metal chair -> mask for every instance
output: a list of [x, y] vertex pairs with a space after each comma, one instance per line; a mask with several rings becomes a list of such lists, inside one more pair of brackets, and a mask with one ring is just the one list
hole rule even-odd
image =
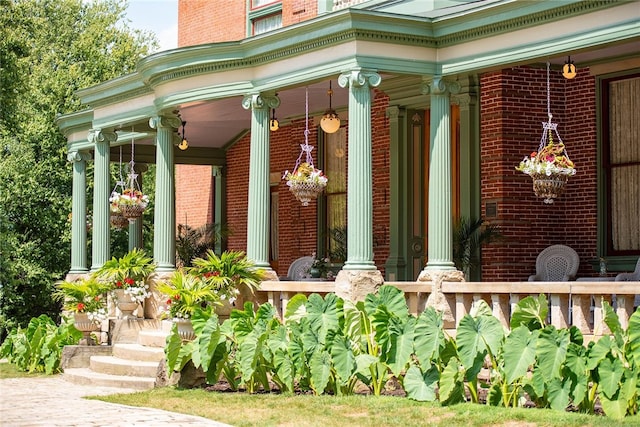
[[536, 274], [530, 276], [528, 281], [570, 281], [574, 280], [580, 265], [580, 260], [576, 251], [569, 247], [564, 245], [553, 245], [544, 249], [538, 256], [536, 262]]
[[286, 280], [295, 281], [299, 280], [303, 280], [310, 277], [309, 270], [312, 264], [313, 264], [314, 258], [310, 256], [305, 256], [297, 259], [293, 261], [288, 270]]

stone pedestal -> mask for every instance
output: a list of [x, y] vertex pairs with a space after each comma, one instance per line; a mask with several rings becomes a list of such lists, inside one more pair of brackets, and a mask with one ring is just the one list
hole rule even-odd
[[354, 301], [363, 301], [368, 294], [377, 292], [378, 288], [383, 284], [384, 279], [379, 270], [342, 270], [338, 272], [335, 281], [335, 291], [336, 295], [346, 300]]
[[[463, 282], [465, 281], [463, 272], [456, 270], [445, 270], [425, 269], [420, 273], [417, 282], [432, 282], [432, 291], [427, 299], [426, 307], [431, 306], [443, 314], [443, 319], [445, 328], [450, 327], [455, 327], [455, 317], [453, 313], [454, 309], [451, 304], [447, 299], [442, 291], [442, 281], [455, 282]], [[453, 304], [455, 307], [455, 300]]]

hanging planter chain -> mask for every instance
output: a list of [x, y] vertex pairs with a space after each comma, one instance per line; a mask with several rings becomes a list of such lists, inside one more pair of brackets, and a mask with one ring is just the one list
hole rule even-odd
[[[537, 197], [543, 198], [545, 204], [552, 204], [555, 198], [559, 197], [563, 192], [569, 177], [575, 174], [575, 168], [567, 153], [563, 142], [557, 130], [557, 123], [553, 123], [550, 102], [550, 95], [551, 89], [549, 71], [551, 65], [547, 61], [547, 108], [548, 122], [542, 122], [543, 132], [537, 152], [532, 153], [530, 157], [524, 159], [516, 169], [531, 176], [533, 180], [533, 190]], [[554, 144], [553, 133], [556, 137], [558, 142]]]
[[[303, 206], [308, 206], [311, 200], [317, 198], [327, 185], [327, 178], [323, 175], [321, 170], [315, 168], [313, 161], [313, 157], [311, 153], [314, 147], [308, 143], [308, 138], [310, 133], [308, 125], [309, 120], [308, 93], [308, 89], [306, 89], [305, 108], [305, 118], [306, 118], [304, 135], [305, 139], [304, 144], [300, 144], [301, 150], [296, 162], [293, 172], [285, 171], [283, 178], [287, 180], [287, 184], [290, 190]], [[304, 162], [302, 161], [304, 155]]]
[[[111, 225], [117, 229], [123, 229], [127, 227], [129, 223], [128, 219], [123, 216], [117, 203], [110, 202], [110, 221]], [[113, 199], [116, 194], [121, 194], [124, 190], [124, 181], [122, 175], [122, 145], [119, 148], [119, 163], [118, 178], [114, 187], [111, 194], [111, 199]], [[117, 192], [119, 188], [120, 192]]]

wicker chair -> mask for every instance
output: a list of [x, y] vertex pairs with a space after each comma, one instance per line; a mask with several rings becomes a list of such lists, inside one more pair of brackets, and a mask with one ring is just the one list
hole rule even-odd
[[536, 262], [536, 274], [530, 276], [528, 281], [570, 281], [574, 280], [579, 268], [580, 260], [576, 251], [569, 247], [564, 245], [553, 245], [544, 249], [538, 256]]
[[[615, 282], [622, 281], [640, 281], [640, 257], [636, 264], [635, 271], [628, 273], [619, 273], [615, 278]], [[636, 295], [634, 301], [634, 307], [640, 306], [640, 295]]]
[[286, 280], [296, 281], [297, 280], [303, 280], [310, 277], [309, 270], [312, 264], [313, 264], [314, 258], [310, 256], [304, 256], [293, 261], [288, 270]]

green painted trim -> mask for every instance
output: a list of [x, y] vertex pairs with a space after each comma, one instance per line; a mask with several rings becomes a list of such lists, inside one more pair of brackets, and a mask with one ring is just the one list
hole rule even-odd
[[[251, 10], [249, 5], [248, 17], [249, 21], [258, 18], [274, 14], [282, 11], [282, 3], [274, 3], [276, 4], [267, 5], [255, 10]], [[248, 0], [248, 4], [250, 4], [251, 0]]]
[[93, 123], [93, 127], [104, 128], [128, 128], [134, 125], [142, 125], [148, 127], [147, 123], [148, 123], [150, 117], [153, 117], [159, 114], [158, 108], [153, 106], [137, 108], [136, 109], [125, 112], [102, 117], [100, 119], [96, 119]]
[[64, 135], [68, 137], [72, 133], [85, 130], [88, 132], [93, 126], [92, 119], [93, 121], [93, 109], [86, 109], [81, 111], [73, 112], [68, 114], [60, 115], [56, 118], [55, 123]]
[[95, 108], [99, 106], [111, 104], [117, 102], [122, 99], [129, 99], [145, 95], [153, 95], [153, 90], [146, 85], [138, 72], [134, 72], [117, 78], [112, 79], [94, 86], [76, 91], [76, 95], [80, 98], [81, 102], [86, 105], [90, 105]]

